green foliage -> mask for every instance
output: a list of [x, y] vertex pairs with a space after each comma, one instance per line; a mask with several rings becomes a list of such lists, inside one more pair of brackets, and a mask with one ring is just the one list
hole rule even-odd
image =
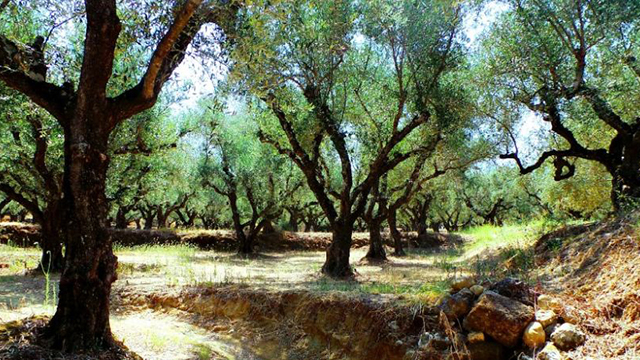
[[263, 220], [273, 221], [281, 215], [282, 207], [302, 184], [299, 172], [288, 160], [276, 153], [272, 147], [262, 144], [256, 136], [258, 129], [256, 123], [249, 118], [254, 115], [245, 109], [239, 109], [239, 113], [229, 116], [225, 114], [219, 104], [203, 101], [201, 105], [200, 119], [197, 131], [198, 139], [201, 143], [198, 156], [199, 178], [204, 188], [208, 190], [211, 197], [220, 201], [220, 196], [225, 197], [233, 213], [236, 207], [241, 220], [238, 224], [245, 224], [248, 218], [251, 231]]
[[[317, 145], [320, 158], [318, 165], [332, 202], [345, 186], [343, 162], [307, 92], [315, 89], [344, 140], [354, 176], [354, 189], [367, 178], [374, 160], [397, 131], [419, 114], [428, 111], [430, 119], [393, 147], [389, 157], [416, 152], [380, 178], [382, 195], [389, 203], [403, 196], [413, 169], [419, 168], [419, 180], [446, 168], [447, 174], [424, 183], [416, 197], [433, 196], [426, 221], [435, 228], [441, 223], [454, 230], [485, 222], [480, 213], [486, 213], [502, 198], [505, 205], [497, 223], [515, 224], [541, 218], [563, 221], [607, 217], [612, 206], [610, 196], [612, 176], [608, 168], [587, 159], [570, 160], [577, 174], [560, 183], [553, 182], [554, 168], [550, 163], [521, 178], [512, 163], [483, 162], [470, 169], [472, 164], [512, 150], [517, 140], [523, 161], [530, 165], [543, 150], [570, 146], [562, 136], [549, 135], [547, 122], [526, 104], [540, 101], [540, 88], [570, 87], [576, 76], [577, 34], [581, 32], [587, 47], [585, 83], [596, 90], [625, 123], [633, 125], [639, 113], [638, 53], [640, 6], [636, 1], [502, 0], [503, 7], [474, 45], [467, 42], [464, 22], [486, 1], [291, 0], [246, 2], [239, 27], [228, 47], [211, 46], [221, 34], [209, 28], [196, 38], [193, 55], [213, 68], [211, 55], [229, 51], [230, 70], [217, 75], [225, 80], [213, 98], [204, 99], [192, 109], [175, 109], [193, 84], [171, 83], [156, 107], [121, 124], [110, 138], [108, 189], [111, 219], [124, 210], [127, 222], [141, 218], [143, 211], [166, 209], [187, 199], [179, 214], [172, 212], [168, 224], [203, 227], [230, 227], [228, 200], [213, 189], [226, 189], [223, 153], [240, 192], [239, 207], [244, 219], [254, 211], [246, 196], [249, 188], [262, 209], [277, 203], [272, 220], [286, 228], [292, 215], [298, 222], [316, 220], [315, 228], [327, 227], [313, 192], [302, 184], [304, 176], [289, 159], [260, 141], [271, 140], [285, 153], [293, 148], [271, 106], [275, 101], [285, 113], [304, 151], [312, 155]], [[46, 164], [61, 184], [64, 152], [62, 126], [24, 97], [0, 84], [0, 178], [44, 209], [51, 195], [31, 166], [37, 138], [47, 139]], [[47, 78], [51, 83], [77, 82], [82, 60], [85, 25], [82, 1], [12, 1], [0, 14], [0, 33], [27, 47], [38, 35], [46, 37]], [[176, 2], [122, 1], [117, 9], [122, 23], [108, 94], [113, 97], [138, 82], [156, 43], [168, 27]], [[590, 149], [607, 149], [616, 131], [599, 119], [593, 107], [581, 95], [559, 102], [560, 115], [579, 143]], [[399, 210], [399, 222], [409, 229], [414, 226], [407, 211]], [[25, 210], [14, 201], [3, 212], [15, 214]], [[44, 124], [36, 135], [29, 119], [35, 117]], [[439, 138], [434, 151], [422, 157], [416, 156]], [[525, 122], [538, 120], [542, 126], [532, 126]]]

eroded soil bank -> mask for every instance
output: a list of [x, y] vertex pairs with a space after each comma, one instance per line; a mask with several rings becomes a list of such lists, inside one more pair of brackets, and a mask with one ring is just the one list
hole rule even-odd
[[198, 287], [190, 288], [174, 294], [154, 294], [122, 297], [124, 306], [131, 309], [148, 307], [157, 311], [175, 313], [176, 310], [195, 325], [241, 341], [263, 359], [334, 359], [365, 360], [369, 359], [390, 360], [408, 359], [407, 355], [418, 343], [420, 334], [427, 330], [439, 330], [439, 310], [434, 308], [399, 304], [383, 296], [348, 296], [336, 294], [321, 295], [305, 291], [280, 291], [254, 290], [235, 286], [214, 288]]

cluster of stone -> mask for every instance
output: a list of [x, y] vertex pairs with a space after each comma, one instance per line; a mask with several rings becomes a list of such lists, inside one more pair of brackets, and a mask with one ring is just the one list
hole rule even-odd
[[453, 343], [449, 338], [437, 333], [424, 333], [419, 342], [419, 347], [426, 348], [436, 345], [441, 348], [452, 347], [466, 351], [470, 360], [497, 360], [510, 358], [515, 355], [520, 359], [553, 360], [565, 359], [563, 352], [570, 351], [583, 344], [587, 338], [577, 325], [576, 316], [572, 316], [571, 310], [564, 306], [560, 300], [548, 295], [538, 295], [530, 286], [519, 280], [508, 278], [495, 283], [478, 283], [472, 278], [465, 278], [453, 283], [449, 294], [440, 299], [438, 306], [457, 332]]

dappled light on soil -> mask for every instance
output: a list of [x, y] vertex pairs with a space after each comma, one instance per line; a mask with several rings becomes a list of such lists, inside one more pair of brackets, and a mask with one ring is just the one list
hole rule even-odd
[[196, 359], [201, 360], [266, 360], [252, 353], [251, 349], [245, 348], [248, 344], [239, 341], [230, 336], [218, 333], [195, 326], [187, 322], [177, 315], [170, 313], [160, 313], [150, 310], [145, 310], [123, 315], [113, 315], [112, 320], [112, 329], [117, 338], [121, 340], [128, 347], [135, 350], [137, 354], [148, 360], [163, 360], [167, 359], [184, 360]]

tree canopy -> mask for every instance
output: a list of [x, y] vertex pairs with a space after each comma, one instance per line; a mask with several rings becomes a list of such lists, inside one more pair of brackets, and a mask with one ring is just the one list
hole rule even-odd
[[[397, 255], [404, 255], [403, 231], [416, 231], [420, 239], [432, 231], [457, 231], [472, 225], [520, 222], [540, 217], [594, 219], [637, 206], [640, 195], [640, 53], [640, 2], [622, 0], [516, 0], [470, 1], [415, 0], [147, 1], [113, 0], [0, 1], [0, 216], [36, 222], [44, 233], [42, 266], [62, 272], [59, 307], [46, 332], [54, 347], [67, 351], [112, 345], [109, 324], [109, 295], [117, 274], [110, 227], [233, 229], [241, 255], [252, 254], [258, 234], [276, 229], [332, 232], [322, 272], [332, 277], [352, 277], [349, 260], [353, 231], [370, 232], [369, 260], [387, 260], [381, 230], [387, 226]], [[191, 90], [200, 86], [213, 90], [193, 96]], [[476, 35], [468, 24], [484, 21]]]

